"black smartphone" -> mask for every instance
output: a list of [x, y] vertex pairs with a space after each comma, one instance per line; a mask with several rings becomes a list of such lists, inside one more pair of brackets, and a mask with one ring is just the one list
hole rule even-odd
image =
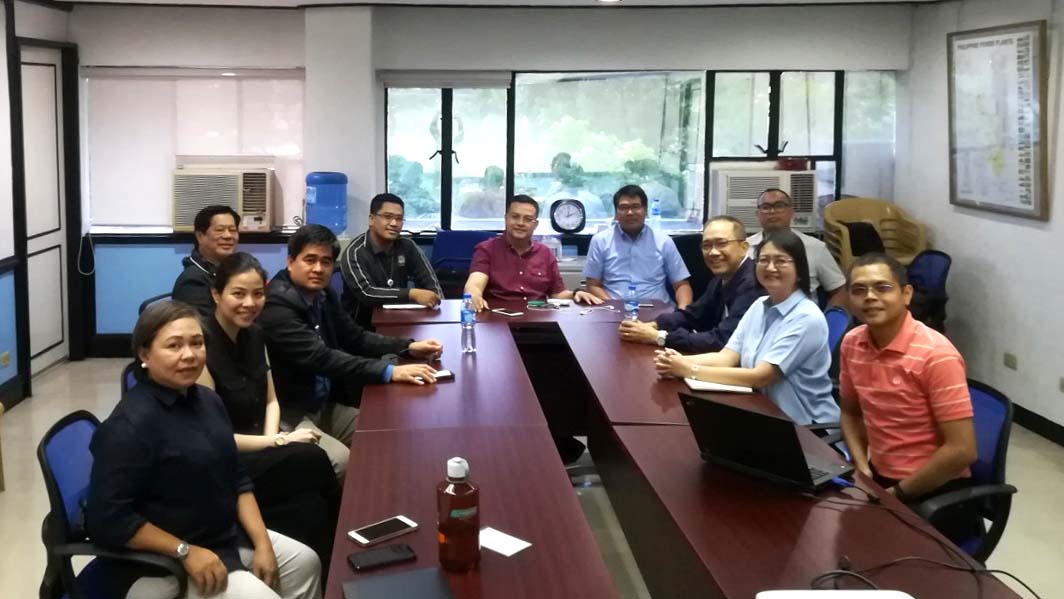
[[416, 554], [408, 544], [396, 544], [354, 553], [348, 556], [349, 563], [353, 570], [359, 572], [388, 565], [416, 560]]

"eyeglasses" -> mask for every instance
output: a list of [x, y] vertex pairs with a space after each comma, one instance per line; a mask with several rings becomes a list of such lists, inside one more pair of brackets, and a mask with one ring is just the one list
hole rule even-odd
[[400, 215], [388, 213], [375, 213], [374, 216], [382, 219], [387, 223], [395, 222], [401, 224], [404, 222], [404, 215]]
[[534, 217], [526, 216], [515, 214], [508, 214], [506, 218], [510, 221], [514, 223], [534, 224], [538, 222], [538, 219]]
[[732, 239], [730, 240], [720, 239], [714, 240], [706, 240], [702, 242], [701, 247], [702, 251], [708, 251], [715, 249], [722, 252], [726, 250], [729, 244], [743, 241], [745, 240]]
[[643, 204], [636, 204], [634, 205], [619, 205], [616, 210], [618, 214], [632, 214], [640, 212], [644, 210]]
[[893, 284], [884, 282], [871, 285], [871, 286], [859, 284], [850, 286], [849, 291], [850, 295], [861, 298], [862, 297], [866, 297], [870, 292], [874, 292], [877, 297], [884, 295], [892, 291], [897, 287]]
[[794, 263], [794, 260], [788, 257], [782, 256], [762, 256], [757, 259], [756, 263], [758, 267], [767, 268], [770, 264], [779, 270]]
[[790, 207], [790, 204], [786, 202], [777, 202], [773, 203], [760, 204], [756, 208], [761, 212], [765, 213], [769, 213], [780, 212], [785, 210]]

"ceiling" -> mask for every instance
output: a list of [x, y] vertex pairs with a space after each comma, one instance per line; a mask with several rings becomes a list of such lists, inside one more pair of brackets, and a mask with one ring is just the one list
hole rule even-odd
[[[322, 5], [360, 5], [433, 6], [564, 7], [600, 7], [604, 9], [615, 7], [636, 7], [651, 8], [718, 6], [771, 5], [876, 4], [935, 2], [941, 0], [622, 0], [609, 4], [595, 0], [369, 0], [363, 1], [353, 0], [99, 0], [111, 4], [142, 4], [234, 6], [291, 7]], [[96, 0], [65, 0], [74, 4], [93, 4]]]

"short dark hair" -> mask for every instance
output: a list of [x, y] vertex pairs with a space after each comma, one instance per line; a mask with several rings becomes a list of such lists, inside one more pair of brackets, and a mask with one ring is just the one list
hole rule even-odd
[[776, 194], [780, 194], [785, 197], [788, 203], [789, 204], [793, 205], [793, 200], [789, 193], [781, 189], [777, 188], [767, 188], [758, 195], [757, 202], [759, 205], [761, 200], [766, 194], [772, 193]]
[[530, 196], [522, 194], [514, 196], [507, 200], [505, 208], [507, 214], [512, 204], [516, 203], [527, 204], [535, 207], [537, 217], [539, 216], [540, 210], [540, 206], [538, 202]]
[[763, 240], [757, 247], [756, 255], [758, 259], [763, 249], [767, 244], [771, 243], [786, 254], [794, 261], [797, 277], [798, 288], [808, 297], [812, 298], [810, 270], [807, 256], [804, 244], [797, 234], [789, 230], [781, 230], [766, 234]]
[[887, 266], [898, 285], [903, 287], [909, 284], [906, 268], [895, 258], [885, 253], [879, 252], [872, 252], [860, 256], [852, 263], [847, 274], [847, 287], [851, 283], [854, 270], [859, 267], [881, 264]]
[[745, 241], [747, 235], [745, 227], [739, 219], [729, 215], [717, 215], [707, 220], [703, 228], [715, 222], [726, 222], [732, 225], [735, 234], [738, 241]]
[[331, 230], [324, 226], [319, 224], [308, 224], [299, 228], [290, 238], [288, 244], [288, 256], [291, 258], [297, 258], [307, 245], [322, 245], [329, 246], [332, 250], [334, 261], [340, 252], [340, 246], [337, 237]]
[[140, 368], [139, 351], [149, 349], [152, 343], [161, 329], [172, 322], [185, 318], [194, 318], [203, 329], [203, 323], [198, 311], [190, 305], [179, 301], [167, 300], [151, 304], [140, 314], [132, 332], [131, 343], [137, 371], [142, 373], [144, 369]]
[[220, 293], [223, 292], [230, 279], [234, 276], [250, 271], [254, 271], [260, 275], [265, 286], [268, 280], [268, 276], [265, 270], [257, 259], [249, 253], [243, 252], [235, 252], [221, 261], [217, 268], [213, 283], [213, 288]]
[[405, 210], [405, 205], [402, 199], [397, 195], [389, 193], [382, 193], [374, 196], [371, 200], [369, 209], [371, 214], [377, 214], [385, 203], [393, 203], [398, 205]]
[[[206, 233], [210, 227], [213, 217], [222, 214], [228, 214], [233, 217], [235, 225], [239, 227], [241, 220], [241, 215], [231, 207], [222, 205], [210, 205], [200, 210], [194, 218], [194, 232], [202, 233]], [[195, 246], [198, 248], [198, 242], [194, 241]]]
[[619, 201], [621, 197], [637, 197], [640, 199], [641, 203], [644, 208], [648, 208], [648, 198], [644, 190], [639, 185], [630, 184], [622, 187], [613, 195], [613, 205], [616, 212], [618, 208]]

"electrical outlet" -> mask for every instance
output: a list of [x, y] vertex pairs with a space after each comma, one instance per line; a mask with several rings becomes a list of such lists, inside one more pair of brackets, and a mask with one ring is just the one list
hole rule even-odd
[[1064, 377], [1059, 378], [1059, 389], [1063, 394], [1064, 392]]
[[1012, 370], [1018, 370], [1018, 361], [1016, 355], [1005, 351], [1004, 356], [1004, 366]]
[[8, 367], [10, 364], [10, 351], [6, 351], [0, 354], [0, 367]]

